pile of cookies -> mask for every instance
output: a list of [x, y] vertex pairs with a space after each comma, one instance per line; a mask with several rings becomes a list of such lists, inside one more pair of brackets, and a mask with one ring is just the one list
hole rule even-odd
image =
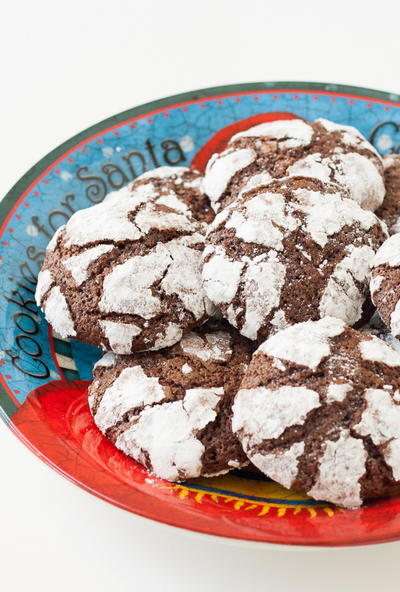
[[89, 405], [96, 425], [114, 445], [158, 476], [173, 481], [223, 474], [251, 463], [281, 485], [348, 508], [360, 507], [364, 500], [385, 495], [392, 485], [400, 482], [400, 349], [396, 338], [400, 336], [400, 165], [400, 155], [382, 158], [356, 129], [321, 119], [311, 122], [295, 119], [264, 123], [233, 136], [223, 152], [212, 156], [203, 175], [184, 167], [162, 167], [141, 175], [130, 185], [108, 195], [101, 204], [76, 212], [49, 242], [35, 297], [52, 328], [64, 338], [72, 337], [100, 347], [106, 352], [94, 368], [94, 379], [89, 390]]

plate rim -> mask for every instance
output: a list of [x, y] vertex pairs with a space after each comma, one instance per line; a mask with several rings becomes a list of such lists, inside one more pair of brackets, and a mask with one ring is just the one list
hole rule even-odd
[[389, 102], [398, 106], [400, 102], [400, 94], [387, 91], [377, 90], [372, 88], [324, 82], [292, 81], [265, 81], [261, 82], [235, 83], [227, 85], [208, 87], [188, 91], [153, 100], [117, 113], [99, 121], [65, 140], [47, 153], [20, 177], [0, 201], [0, 225], [3, 224], [9, 210], [8, 206], [13, 199], [15, 193], [20, 192], [25, 184], [33, 177], [37, 177], [50, 163], [54, 165], [54, 160], [58, 157], [87, 139], [94, 136], [98, 133], [104, 133], [104, 129], [108, 124], [117, 126], [124, 121], [159, 110], [171, 105], [177, 106], [181, 103], [186, 103], [190, 101], [199, 101], [206, 98], [234, 94], [240, 92], [249, 94], [257, 90], [312, 91], [328, 94], [332, 92], [338, 95], [351, 96], [355, 98], [370, 98], [376, 101]]
[[[211, 97], [220, 98], [236, 94], [251, 94], [258, 91], [298, 91], [311, 93], [334, 94], [338, 96], [366, 99], [387, 103], [400, 107], [400, 94], [363, 87], [323, 82], [291, 81], [265, 81], [240, 83], [202, 88], [171, 95], [147, 102], [114, 114], [88, 127], [69, 138], [48, 152], [21, 176], [0, 201], [0, 228], [6, 223], [19, 197], [40, 175], [44, 174], [49, 166], [54, 166], [56, 160], [70, 151], [74, 150], [80, 145], [114, 127], [145, 114], [153, 114], [170, 106], [178, 107], [182, 104], [197, 102]], [[380, 540], [368, 540], [364, 543], [346, 544], [334, 544], [297, 545], [244, 539], [240, 537], [231, 537], [192, 529], [188, 526], [177, 525], [172, 522], [161, 521], [136, 511], [129, 512], [157, 523], [176, 528], [181, 532], [199, 535], [223, 542], [239, 545], [263, 546], [268, 549], [306, 550], [313, 549], [340, 549], [393, 542], [400, 539], [400, 535]], [[122, 506], [88, 487], [81, 481], [68, 476], [20, 433], [5, 410], [0, 406], [0, 417], [17, 438], [42, 461], [60, 475], [87, 492], [124, 510]], [[2, 391], [4, 385], [0, 385]]]

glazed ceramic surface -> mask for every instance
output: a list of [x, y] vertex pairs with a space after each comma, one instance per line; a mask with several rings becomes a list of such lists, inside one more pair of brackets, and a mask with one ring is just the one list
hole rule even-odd
[[74, 211], [100, 202], [107, 193], [126, 184], [144, 171], [162, 165], [191, 165], [202, 171], [212, 153], [222, 150], [233, 133], [261, 122], [300, 116], [311, 120], [320, 117], [357, 127], [381, 153], [400, 152], [400, 96], [375, 91], [326, 84], [281, 82], [248, 84], [194, 91], [137, 107], [106, 120], [72, 138], [37, 163], [11, 190], [0, 205], [1, 228], [0, 233], [0, 413], [12, 430], [35, 454], [77, 485], [122, 508], [149, 518], [189, 530], [235, 539], [292, 545], [357, 545], [400, 539], [400, 492], [395, 489], [389, 498], [374, 502], [357, 511], [345, 511], [287, 490], [257, 473], [250, 471], [236, 471], [226, 476], [173, 484], [151, 476], [139, 465], [114, 448], [95, 427], [87, 405], [87, 389], [93, 364], [101, 355], [100, 350], [75, 340], [65, 341], [54, 335], [36, 306], [34, 299], [35, 284], [47, 243], [56, 229], [67, 221]]

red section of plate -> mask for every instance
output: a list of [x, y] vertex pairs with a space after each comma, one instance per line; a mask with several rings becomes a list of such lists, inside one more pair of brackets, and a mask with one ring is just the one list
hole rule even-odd
[[94, 423], [87, 404], [87, 383], [54, 381], [32, 393], [26, 402], [14, 415], [14, 428], [20, 438], [59, 472], [88, 491], [120, 507], [146, 517], [175, 526], [213, 535], [254, 541], [300, 545], [354, 545], [395, 540], [400, 529], [400, 500], [396, 498], [383, 500], [356, 511], [329, 510], [311, 506], [309, 510], [298, 511], [297, 506], [284, 510], [284, 504], [269, 508], [267, 512], [260, 516], [259, 506], [252, 511], [248, 504], [235, 508], [226, 498], [225, 503], [216, 503], [211, 496], [203, 495], [199, 501], [195, 482], [189, 495], [180, 495], [185, 489], [149, 475], [143, 468], [120, 452], [99, 432]]

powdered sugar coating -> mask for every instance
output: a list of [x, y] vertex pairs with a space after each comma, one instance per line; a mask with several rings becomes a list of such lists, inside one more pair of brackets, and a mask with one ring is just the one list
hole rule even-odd
[[168, 252], [164, 255], [169, 257], [168, 271], [165, 274], [160, 285], [166, 294], [178, 296], [185, 309], [191, 312], [196, 320], [200, 319], [205, 314], [212, 314], [213, 307], [206, 297], [201, 285], [201, 273], [202, 263], [201, 252], [191, 248], [193, 243], [202, 242], [203, 238], [202, 235], [194, 235], [189, 238], [177, 239], [168, 243], [165, 247]]
[[181, 338], [183, 334], [182, 327], [177, 323], [169, 323], [164, 327], [156, 334], [156, 338], [152, 347], [146, 348], [150, 351], [156, 351], [165, 347], [169, 347], [174, 344], [178, 342]]
[[[243, 325], [240, 330], [243, 335], [251, 339], [256, 339], [259, 328], [274, 308], [279, 306], [281, 291], [285, 278], [285, 266], [277, 260], [276, 253], [272, 252], [261, 257], [256, 260], [244, 263], [232, 261], [222, 255], [223, 250], [217, 247], [214, 255], [214, 250], [211, 246], [205, 253], [213, 257], [204, 263], [202, 274], [204, 287], [209, 298], [217, 305], [232, 300], [241, 283], [242, 287], [242, 294], [246, 301], [246, 311]], [[234, 326], [238, 327], [236, 317], [243, 312], [241, 308], [230, 306], [226, 313], [227, 318]]]
[[[136, 241], [143, 237], [151, 230], [173, 230], [178, 227], [188, 231], [192, 230], [195, 226], [192, 220], [182, 213], [174, 211], [162, 211], [157, 206], [156, 199], [157, 195], [151, 183], [140, 185], [133, 191], [125, 192], [122, 196], [119, 191], [109, 196], [102, 202], [89, 208], [76, 212], [67, 223], [65, 232], [66, 246], [78, 245], [82, 246], [101, 241]], [[136, 211], [133, 219], [131, 213]]]
[[351, 197], [363, 208], [374, 211], [382, 204], [386, 192], [384, 182], [381, 174], [373, 162], [368, 158], [355, 152], [350, 152], [337, 156], [337, 162], [334, 180], [349, 189]]
[[340, 132], [341, 141], [345, 144], [354, 147], [361, 147], [368, 150], [373, 152], [377, 157], [379, 154], [371, 143], [367, 141], [365, 137], [354, 126], [350, 126], [333, 122], [333, 121], [322, 118], [319, 118], [314, 121], [320, 124], [329, 132]]
[[150, 460], [154, 473], [163, 478], [174, 481], [183, 479], [188, 474], [193, 477], [201, 475], [202, 464], [201, 460], [204, 452], [204, 446], [196, 437], [196, 433], [216, 418], [216, 408], [223, 392], [222, 388], [201, 388], [188, 390], [183, 400], [155, 406], [144, 410], [137, 421], [120, 435], [115, 445], [129, 455], [140, 459], [145, 454]]
[[56, 248], [58, 241], [59, 237], [63, 234], [66, 227], [66, 225], [61, 225], [57, 230], [49, 242], [47, 246], [46, 251], [51, 252]]
[[266, 440], [277, 438], [290, 426], [302, 424], [310, 411], [320, 406], [319, 394], [312, 390], [302, 387], [283, 386], [275, 390], [271, 390], [264, 387], [258, 387], [250, 389], [240, 389], [236, 396], [233, 408], [232, 428], [235, 433], [242, 433], [241, 441], [247, 454], [249, 454], [249, 450]]
[[309, 367], [311, 369], [316, 369], [322, 360], [331, 353], [330, 339], [343, 333], [346, 324], [341, 320], [331, 317], [326, 317], [316, 322], [309, 321], [292, 326], [274, 335], [262, 344], [257, 351], [259, 351], [276, 358]]
[[285, 314], [282, 310], [277, 310], [271, 320], [271, 324], [276, 330], [280, 330], [284, 329], [288, 327], [288, 323], [286, 319]]
[[104, 201], [113, 198], [117, 195], [126, 200], [136, 200], [141, 196], [148, 198], [158, 205], [163, 205], [178, 212], [183, 213], [200, 221], [209, 221], [213, 217], [208, 200], [202, 188], [202, 177], [199, 172], [186, 167], [162, 166], [146, 172], [135, 178], [134, 182], [107, 196]]
[[319, 179], [324, 182], [331, 182], [331, 160], [327, 158], [323, 158], [320, 153], [314, 153], [309, 155], [308, 155], [303, 158], [296, 161], [287, 170], [287, 175], [292, 176], [305, 176]]
[[256, 174], [250, 177], [241, 190], [241, 194], [242, 194], [256, 187], [266, 185], [273, 179], [270, 174], [266, 172]]
[[371, 336], [370, 339], [366, 339], [361, 342], [359, 347], [362, 357], [366, 360], [381, 363], [391, 367], [400, 367], [400, 353], [389, 347], [386, 343], [374, 336]]
[[168, 323], [163, 329], [157, 333], [155, 341], [153, 346], [148, 349], [151, 351], [155, 351], [167, 347], [171, 346], [178, 342], [182, 337], [183, 333], [182, 329], [180, 325], [176, 323]]
[[150, 319], [161, 311], [161, 302], [159, 297], [153, 295], [151, 287], [157, 280], [161, 279], [171, 260], [165, 246], [161, 244], [146, 255], [134, 257], [121, 264], [114, 266], [113, 270], [106, 276], [103, 285], [103, 294], [99, 304], [100, 310], [107, 313], [113, 312], [139, 315], [146, 319]]
[[311, 141], [313, 134], [313, 130], [311, 126], [303, 120], [297, 119], [279, 120], [260, 124], [238, 133], [231, 138], [231, 143], [240, 138], [251, 137], [268, 137], [269, 139], [278, 140], [281, 147], [288, 148], [294, 148], [308, 145]]
[[298, 443], [295, 443], [287, 450], [274, 454], [255, 454], [252, 458], [252, 463], [266, 475], [267, 475], [273, 480], [278, 480], [285, 488], [290, 488], [296, 476], [298, 469], [298, 459], [304, 452], [304, 445], [303, 441]]
[[42, 302], [43, 297], [53, 284], [53, 279], [51, 274], [49, 270], [45, 269], [39, 273], [37, 283], [35, 294], [36, 303], [40, 306]]
[[183, 406], [190, 419], [191, 426], [192, 430], [199, 430], [216, 418], [216, 408], [224, 391], [224, 387], [218, 387], [216, 388], [195, 388], [187, 390], [183, 402]]
[[346, 383], [338, 383], [334, 384], [330, 384], [327, 391], [326, 398], [327, 402], [330, 403], [339, 402], [343, 402], [347, 395], [353, 388], [350, 384]]
[[310, 234], [315, 242], [323, 247], [327, 244], [329, 237], [340, 232], [346, 226], [351, 226], [356, 224], [362, 229], [366, 231], [371, 229], [377, 222], [377, 218], [372, 212], [366, 211], [356, 206], [351, 200], [343, 199], [339, 193], [333, 193], [325, 195], [315, 191], [300, 189], [293, 192], [300, 203], [294, 210], [298, 209], [304, 213], [307, 230]]
[[397, 301], [396, 305], [390, 317], [390, 327], [394, 337], [400, 337], [400, 300], [398, 301]]
[[253, 340], [257, 339], [258, 330], [272, 310], [280, 305], [281, 291], [285, 281], [286, 269], [284, 265], [280, 263], [275, 253], [271, 252], [262, 260], [250, 262], [243, 277], [243, 294], [246, 301], [246, 309], [244, 323], [241, 329], [241, 333], [246, 337]]
[[193, 221], [185, 215], [179, 212], [161, 210], [151, 202], [138, 211], [135, 217], [135, 223], [139, 228], [143, 236], [153, 230], [166, 230], [179, 228], [182, 230], [189, 231], [193, 229]]
[[95, 364], [93, 368], [94, 370], [98, 367], [111, 367], [114, 365], [115, 361], [115, 354], [112, 352], [108, 351], [104, 353], [104, 354]]
[[346, 132], [362, 139], [363, 138], [360, 133], [355, 127], [337, 123], [331, 120], [324, 118], [317, 118], [314, 122], [319, 123], [328, 131], [333, 132], [337, 131], [342, 132]]
[[[103, 295], [99, 305], [101, 311], [106, 312], [127, 313], [139, 315], [145, 319], [151, 319], [162, 310], [161, 296], [155, 295], [152, 289], [154, 283], [161, 280], [160, 286], [165, 294], [174, 294], [178, 296], [184, 308], [190, 311], [197, 320], [212, 310], [211, 306], [201, 288], [201, 252], [191, 247], [189, 238], [185, 237], [165, 243], [159, 243], [146, 255], [134, 257], [115, 267], [105, 278]], [[193, 242], [197, 243], [203, 240], [202, 235], [195, 235]]]
[[383, 162], [384, 169], [386, 170], [390, 168], [398, 162], [399, 156], [398, 154], [385, 154], [382, 160]]
[[190, 354], [204, 361], [213, 360], [218, 360], [225, 361], [229, 359], [232, 353], [231, 342], [231, 337], [228, 332], [219, 331], [208, 333], [202, 335], [191, 332], [185, 335], [180, 342], [180, 346], [183, 352]]
[[218, 200], [227, 187], [230, 181], [235, 174], [246, 167], [254, 161], [256, 157], [256, 153], [252, 150], [246, 149], [234, 151], [227, 151], [221, 156], [217, 154], [210, 159], [207, 165], [203, 185], [204, 190], [209, 197], [216, 212], [218, 209], [217, 204]]
[[393, 476], [396, 481], [400, 480], [400, 438], [395, 438], [388, 443], [386, 449], [385, 455], [386, 461], [392, 468]]
[[[224, 227], [235, 229], [236, 236], [244, 241], [259, 244], [279, 250], [283, 248], [282, 240], [287, 232], [292, 232], [300, 225], [300, 221], [292, 216], [289, 207], [287, 214], [285, 207], [286, 203], [283, 196], [275, 193], [262, 192], [251, 199], [240, 209], [236, 208], [236, 203], [229, 207], [230, 216], [224, 222]], [[221, 217], [217, 216], [210, 228], [209, 232], [218, 227], [221, 223]]]
[[[161, 166], [157, 168], [147, 171], [135, 179], [133, 186], [134, 190], [141, 181], [148, 181], [153, 184], [156, 181], [160, 181], [164, 183], [166, 188], [171, 190], [171, 186], [175, 186], [175, 189], [180, 186], [186, 189], [193, 189], [201, 193], [203, 192], [203, 180], [199, 172], [184, 166]], [[178, 200], [180, 200], [179, 196], [174, 193], [168, 194], [175, 197]], [[181, 200], [181, 205], [175, 208], [179, 210], [184, 204]], [[162, 198], [157, 197], [157, 202], [161, 203]]]
[[319, 472], [318, 477], [312, 488], [307, 494], [318, 500], [325, 500], [350, 508], [358, 508], [362, 503], [360, 481], [366, 470], [366, 465], [367, 453], [361, 440], [351, 437], [348, 431], [342, 430], [339, 439], [335, 441], [330, 440], [325, 443], [325, 449], [319, 464]]
[[141, 328], [132, 323], [128, 324], [112, 321], [102, 320], [100, 324], [109, 343], [113, 351], [118, 354], [130, 354], [132, 347], [132, 338], [140, 334]]
[[376, 268], [382, 265], [387, 265], [391, 267], [395, 267], [400, 266], [400, 233], [391, 236], [385, 241], [376, 253], [372, 263], [372, 267]]
[[202, 272], [202, 279], [205, 290], [210, 300], [217, 305], [226, 302], [230, 302], [234, 297], [239, 286], [242, 271], [244, 263], [237, 261], [231, 261], [222, 247], [210, 245], [205, 248], [203, 255], [204, 257], [211, 255], [210, 259], [204, 262]]
[[399, 480], [400, 476], [399, 450], [400, 444], [400, 405], [393, 398], [389, 392], [381, 389], [367, 389], [364, 396], [367, 403], [365, 410], [363, 411], [360, 423], [353, 428], [359, 434], [365, 436], [369, 436], [376, 445], [380, 446], [383, 454], [388, 465], [392, 468], [394, 479]]
[[188, 167], [178, 166], [173, 167], [167, 166], [162, 166], [145, 172], [135, 179], [137, 180], [152, 179], [154, 178], [163, 179], [169, 179], [172, 177], [181, 177], [191, 169], [186, 168]]
[[162, 401], [167, 396], [157, 378], [147, 376], [140, 365], [125, 368], [114, 382], [105, 392], [95, 415], [96, 424], [103, 433], [109, 428], [122, 420], [124, 416], [130, 409]]
[[[131, 189], [131, 184], [128, 184], [114, 191], [108, 193], [103, 199], [103, 203], [110, 199], [113, 200], [117, 197], [121, 199], [124, 198], [124, 199], [129, 198], [132, 192]], [[155, 193], [152, 188], [148, 188], [145, 190], [145, 194], [154, 199], [158, 196]]]
[[[79, 245], [81, 246], [106, 240], [117, 242], [127, 240], [135, 241], [140, 239], [144, 233], [138, 226], [129, 219], [129, 214], [136, 208], [148, 202], [154, 198], [154, 193], [149, 191], [148, 193], [142, 192], [138, 195], [130, 196], [130, 199], [123, 199], [117, 194], [108, 197], [108, 199], [96, 205], [86, 209], [80, 210], [74, 214], [67, 223], [65, 232], [66, 246]], [[153, 209], [151, 202], [149, 206], [152, 211]]]
[[[285, 386], [273, 391], [260, 387], [239, 391], [234, 404], [233, 428], [238, 434], [246, 452], [253, 463], [268, 476], [290, 489], [295, 483], [299, 468], [299, 460], [305, 452], [304, 441], [296, 442], [287, 449], [279, 449], [267, 452], [260, 448], [265, 441], [277, 439], [291, 426], [305, 422], [309, 412], [321, 406], [318, 393], [303, 387], [295, 387]], [[351, 437], [349, 430], [341, 430], [339, 438], [335, 441], [328, 440], [323, 446], [323, 453], [319, 461], [318, 475], [312, 487], [307, 493], [316, 499], [328, 501], [348, 507], [358, 507], [362, 504], [360, 480], [366, 471], [367, 453], [361, 440]], [[341, 392], [335, 391], [335, 401], [342, 401], [348, 389], [348, 385]]]
[[373, 294], [379, 290], [382, 284], [382, 283], [385, 279], [385, 277], [381, 275], [377, 275], [379, 276], [371, 277], [370, 284], [370, 288], [371, 294], [373, 297]]
[[385, 194], [385, 188], [381, 173], [370, 159], [357, 153], [339, 153], [323, 158], [321, 154], [316, 153], [307, 156], [297, 161], [287, 169], [287, 174], [294, 176], [298, 175], [303, 176], [317, 178], [324, 182], [336, 182], [348, 190], [351, 198], [363, 208], [374, 211], [382, 204]]
[[187, 215], [190, 214], [190, 210], [188, 206], [181, 200], [175, 195], [172, 194], [168, 194], [161, 197], [157, 200], [158, 204], [161, 204]]
[[363, 307], [365, 300], [365, 294], [359, 288], [359, 284], [365, 283], [369, 278], [370, 266], [375, 252], [370, 246], [355, 247], [351, 245], [346, 249], [348, 254], [339, 262], [329, 280], [326, 288], [321, 298], [319, 306], [321, 317], [335, 315], [341, 318], [349, 325], [353, 325], [361, 318]]
[[44, 311], [47, 321], [51, 324], [53, 328], [62, 338], [66, 338], [76, 336], [76, 332], [73, 320], [65, 297], [62, 293], [59, 286], [54, 286], [48, 294], [44, 307]]
[[86, 280], [88, 276], [88, 269], [89, 265], [105, 253], [113, 249], [113, 245], [100, 245], [89, 249], [78, 255], [75, 255], [63, 261], [63, 265], [66, 267], [73, 277], [78, 286]]

